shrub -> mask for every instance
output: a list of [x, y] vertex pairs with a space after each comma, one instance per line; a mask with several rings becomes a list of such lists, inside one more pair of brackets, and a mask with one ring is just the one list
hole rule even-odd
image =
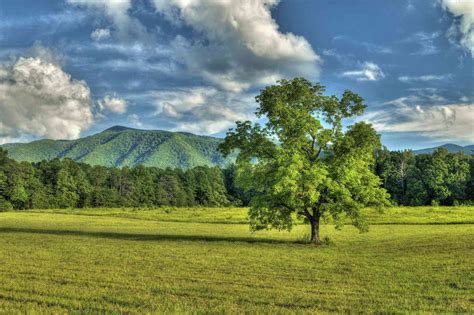
[[440, 204], [438, 200], [432, 200], [431, 202], [431, 206], [436, 207], [438, 207]]
[[0, 196], [0, 212], [10, 211], [13, 210], [13, 207], [9, 201], [5, 200], [6, 199], [2, 196]]

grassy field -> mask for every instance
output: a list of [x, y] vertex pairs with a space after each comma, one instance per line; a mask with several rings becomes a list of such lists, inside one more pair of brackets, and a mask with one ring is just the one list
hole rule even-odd
[[306, 226], [298, 225], [291, 233], [274, 231], [251, 233], [246, 223], [246, 210], [237, 208], [132, 210], [126, 209], [52, 210], [0, 213], [0, 313], [79, 313], [151, 313], [172, 312], [187, 313], [204, 312], [289, 313], [342, 312], [413, 313], [474, 313], [474, 208], [424, 208], [391, 208], [382, 213], [366, 210], [371, 226], [369, 232], [361, 234], [350, 225], [337, 232], [331, 224], [322, 226], [322, 235], [330, 236], [331, 244], [317, 247], [300, 243], [308, 231]]

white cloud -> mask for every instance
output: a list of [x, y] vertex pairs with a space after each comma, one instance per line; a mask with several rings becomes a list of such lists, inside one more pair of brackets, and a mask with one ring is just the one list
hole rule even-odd
[[317, 77], [319, 57], [313, 50], [310, 44], [303, 37], [288, 33], [281, 33], [278, 25], [271, 15], [271, 9], [279, 2], [275, 0], [246, 0], [236, 1], [226, 0], [218, 1], [196, 0], [154, 0], [155, 9], [177, 25], [186, 25], [194, 29], [202, 38], [193, 40], [178, 36], [172, 43], [178, 61], [183, 62], [191, 72], [203, 77], [212, 83], [227, 90], [237, 92], [245, 89], [252, 85], [273, 83], [277, 78], [300, 75]]
[[360, 70], [347, 71], [342, 73], [342, 76], [347, 77], [354, 79], [358, 81], [377, 81], [385, 77], [384, 73], [382, 71], [379, 66], [371, 62], [365, 62], [362, 66]]
[[1, 65], [0, 88], [0, 138], [18, 139], [28, 135], [44, 137], [55, 139], [74, 139], [79, 137], [82, 130], [89, 128], [93, 121], [92, 105], [90, 92], [89, 88], [85, 82], [72, 79], [70, 75], [62, 70], [59, 65], [44, 60], [40, 57], [21, 57], [11, 64]]
[[247, 120], [253, 118], [252, 111], [255, 107], [255, 103], [250, 95], [239, 93], [228, 93], [220, 92], [214, 88], [210, 87], [197, 87], [189, 89], [178, 89], [171, 91], [159, 91], [154, 94], [157, 110], [155, 115], [172, 120], [175, 124], [174, 131], [185, 131], [200, 134], [214, 134], [225, 130], [233, 126], [236, 120]]
[[402, 82], [408, 83], [413, 82], [417, 82], [440, 81], [446, 80], [451, 78], [452, 76], [448, 74], [449, 75], [431, 75], [411, 76], [401, 76], [397, 79]]
[[456, 36], [458, 32], [461, 34], [461, 45], [470, 52], [472, 57], [474, 58], [474, 1], [470, 0], [441, 0], [441, 4], [443, 9], [448, 11], [456, 17], [459, 21], [454, 21], [452, 27], [448, 31], [448, 36], [451, 37]]
[[137, 128], [143, 128], [143, 125], [138, 115], [136, 114], [132, 114], [127, 117], [128, 122], [132, 124], [132, 126], [136, 127]]
[[66, 58], [60, 51], [50, 48], [48, 48], [42, 45], [41, 42], [38, 41], [33, 44], [33, 46], [24, 53], [24, 57], [29, 57], [38, 58], [45, 62], [54, 64], [60, 66], [64, 63]]
[[[140, 68], [149, 64], [153, 60], [152, 67], [144, 67], [151, 70], [157, 68], [161, 72], [177, 74], [178, 70], [183, 75], [190, 77], [201, 78], [215, 86], [227, 91], [238, 92], [255, 86], [273, 84], [278, 79], [304, 75], [310, 79], [318, 79], [320, 57], [316, 54], [307, 40], [292, 33], [281, 33], [278, 25], [271, 15], [271, 9], [278, 4], [279, 0], [222, 0], [218, 1], [202, 0], [150, 0], [157, 12], [174, 24], [178, 35], [167, 42], [163, 39], [157, 40], [159, 31], [146, 28], [141, 22], [131, 15], [132, 0], [66, 0], [70, 4], [92, 9], [106, 14], [113, 21], [112, 36], [118, 36], [128, 41], [125, 52], [135, 54], [129, 49], [130, 44], [139, 44], [141, 50], [145, 49], [146, 53], [136, 59], [122, 60], [109, 60], [107, 66], [117, 69], [127, 68], [140, 61]], [[166, 61], [160, 60], [156, 65], [157, 57], [162, 57], [164, 52]], [[193, 30], [192, 35], [187, 31], [182, 31], [184, 26]], [[149, 59], [144, 61], [144, 55]]]
[[127, 108], [127, 102], [125, 99], [115, 96], [116, 95], [112, 96], [107, 95], [104, 99], [98, 102], [100, 110], [108, 110], [108, 111], [121, 114], [126, 112]]
[[361, 41], [345, 35], [338, 35], [332, 38], [332, 42], [340, 42], [340, 41], [347, 44], [347, 43], [355, 47], [360, 47], [365, 48], [365, 49], [368, 53], [375, 54], [392, 54], [395, 52], [394, 51], [391, 47], [379, 45], [372, 42]]
[[167, 60], [159, 61], [151, 61], [144, 59], [139, 58], [137, 59], [110, 59], [97, 66], [104, 70], [106, 68], [115, 71], [138, 71], [142, 73], [150, 72], [156, 74], [162, 74], [173, 75], [178, 73], [178, 68], [176, 64]]
[[154, 0], [155, 6], [158, 10], [174, 20], [178, 19], [200, 32], [205, 33], [209, 39], [224, 41], [238, 39], [257, 56], [271, 59], [290, 58], [305, 61], [314, 61], [318, 58], [305, 38], [289, 33], [284, 34], [279, 31], [278, 26], [271, 16], [270, 9], [280, 1], [273, 0], [251, 0], [233, 1], [229, 0], [219, 1], [193, 0]]
[[410, 54], [415, 55], [422, 56], [431, 55], [439, 53], [439, 48], [436, 46], [435, 41], [441, 34], [440, 32], [436, 32], [430, 33], [422, 31], [421, 32], [417, 32], [406, 38], [401, 43], [405, 43], [418, 46], [416, 50]]
[[95, 10], [102, 10], [113, 22], [119, 36], [123, 39], [135, 41], [136, 40], [149, 38], [145, 27], [136, 19], [130, 16], [128, 12], [132, 5], [131, 0], [66, 0], [69, 4], [86, 7]]
[[461, 96], [459, 100], [464, 103], [470, 102], [468, 101], [470, 100], [469, 97], [465, 96]]
[[384, 109], [367, 113], [361, 119], [373, 124], [374, 128], [380, 132], [407, 133], [419, 133], [425, 136], [436, 139], [440, 141], [474, 141], [474, 104], [458, 104], [442, 103], [446, 100], [442, 97], [434, 95], [428, 98], [421, 94], [403, 97], [384, 103]]
[[171, 117], [179, 117], [183, 113], [193, 109], [194, 108], [205, 105], [209, 98], [216, 96], [217, 90], [213, 88], [203, 87], [195, 87], [195, 88], [167, 91], [156, 92], [156, 99], [159, 106], [158, 112], [162, 112]]
[[98, 28], [100, 29], [95, 29], [91, 34], [91, 38], [96, 41], [98, 41], [106, 39], [110, 37], [110, 30], [108, 29]]
[[75, 27], [86, 20], [87, 16], [86, 14], [69, 9], [66, 9], [50, 13], [39, 13], [34, 15], [26, 14], [18, 16], [19, 15], [3, 15], [0, 24], [0, 29], [2, 34], [9, 32], [17, 32], [21, 29], [25, 28], [36, 27], [46, 34], [53, 34], [59, 27], [63, 30], [68, 28]]

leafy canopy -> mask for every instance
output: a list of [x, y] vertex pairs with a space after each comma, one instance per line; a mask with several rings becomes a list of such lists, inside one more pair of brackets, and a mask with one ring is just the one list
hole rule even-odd
[[355, 225], [362, 230], [366, 228], [360, 214], [360, 208], [367, 206], [379, 206], [388, 205], [388, 195], [384, 189], [380, 188], [380, 179], [373, 173], [374, 151], [381, 146], [379, 137], [371, 125], [361, 122], [350, 125], [344, 132], [342, 120], [362, 114], [366, 106], [360, 96], [350, 91], [345, 91], [340, 99], [335, 96], [323, 96], [325, 89], [321, 84], [313, 84], [304, 78], [296, 78], [292, 80], [282, 80], [276, 85], [265, 88], [256, 98], [259, 107], [256, 112], [257, 118], [266, 118], [266, 125], [253, 124], [249, 121], [237, 122], [235, 129], [230, 130], [220, 148], [225, 157], [235, 150], [239, 152], [236, 161], [236, 184], [253, 193], [249, 215], [252, 227], [256, 229], [276, 228], [291, 230], [294, 214], [302, 216], [312, 223], [319, 220], [321, 216], [331, 215], [339, 225], [344, 217], [349, 216]]

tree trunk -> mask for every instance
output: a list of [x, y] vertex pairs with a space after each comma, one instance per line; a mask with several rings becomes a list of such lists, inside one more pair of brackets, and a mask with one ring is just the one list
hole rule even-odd
[[317, 216], [313, 216], [310, 220], [311, 226], [311, 237], [310, 242], [314, 244], [320, 244], [320, 237], [319, 233], [320, 223], [320, 217], [319, 215], [315, 215]]

